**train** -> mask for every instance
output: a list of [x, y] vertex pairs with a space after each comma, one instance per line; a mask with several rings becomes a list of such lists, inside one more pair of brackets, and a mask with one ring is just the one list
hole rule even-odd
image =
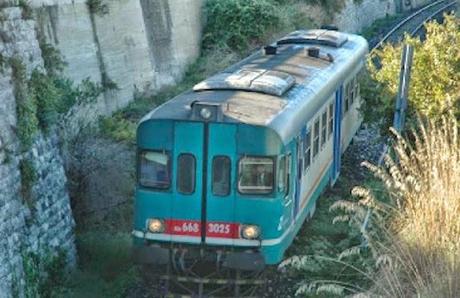
[[137, 184], [135, 194], [133, 239], [134, 255], [139, 264], [164, 265], [174, 262], [183, 267], [191, 260], [205, 259], [226, 268], [245, 271], [259, 271], [268, 266], [280, 263], [303, 223], [313, 216], [317, 200], [325, 188], [334, 184], [340, 174], [342, 154], [361, 125], [362, 119], [359, 110], [361, 100], [358, 76], [364, 68], [368, 49], [367, 41], [361, 36], [328, 29], [296, 30], [246, 58], [197, 84], [191, 89], [157, 107], [142, 118], [137, 129]]

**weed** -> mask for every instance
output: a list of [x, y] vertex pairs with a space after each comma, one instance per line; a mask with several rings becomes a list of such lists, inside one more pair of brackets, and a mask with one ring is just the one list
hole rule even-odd
[[91, 14], [95, 14], [101, 16], [103, 16], [109, 13], [109, 8], [107, 4], [103, 2], [105, 1], [103, 0], [87, 0], [86, 3], [87, 6]]
[[18, 6], [22, 8], [22, 15], [23, 19], [24, 19], [28, 20], [33, 19], [33, 11], [30, 5], [30, 2], [26, 0], [19, 0], [18, 4], [20, 5]]
[[37, 180], [37, 175], [36, 170], [32, 161], [26, 158], [25, 158], [20, 161], [19, 167], [21, 178], [21, 194], [26, 204], [30, 210], [34, 210], [33, 209], [35, 202], [33, 197], [32, 188]]
[[17, 105], [17, 134], [21, 144], [22, 150], [27, 151], [31, 146], [35, 135], [39, 130], [37, 115], [37, 104], [33, 96], [31, 96], [28, 88], [26, 68], [21, 59], [16, 57], [9, 60], [13, 70], [14, 93]]

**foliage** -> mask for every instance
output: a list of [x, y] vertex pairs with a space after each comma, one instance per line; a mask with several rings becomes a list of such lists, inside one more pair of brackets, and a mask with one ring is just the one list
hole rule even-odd
[[34, 135], [38, 132], [37, 106], [36, 100], [30, 93], [27, 82], [27, 74], [25, 65], [20, 58], [13, 58], [9, 60], [13, 70], [14, 90], [17, 106], [17, 134], [20, 141], [22, 149], [25, 151], [29, 149], [32, 144]]
[[105, 1], [103, 0], [87, 0], [86, 3], [87, 6], [90, 12], [90, 13], [95, 14], [101, 16], [105, 15], [109, 13], [109, 8], [107, 4], [103, 2]]
[[458, 215], [460, 211], [460, 134], [455, 117], [451, 114], [441, 117], [439, 121], [431, 120], [424, 122], [420, 120], [417, 129], [413, 129], [411, 137], [403, 138], [395, 132], [395, 143], [393, 147], [393, 158], [389, 154], [385, 158], [385, 167], [378, 167], [365, 162], [366, 167], [383, 182], [390, 201], [382, 202], [379, 195], [369, 189], [360, 187], [354, 189], [353, 193], [359, 198], [359, 202], [338, 201], [333, 208], [347, 210], [348, 218], [355, 223], [361, 224], [368, 207], [372, 210], [371, 225], [369, 231], [365, 233], [376, 269], [365, 277], [372, 281], [372, 287], [365, 293], [369, 296], [388, 297], [459, 297], [460, 291], [460, 219]]
[[379, 37], [379, 36], [383, 37], [382, 34], [386, 32], [391, 25], [396, 21], [401, 19], [402, 16], [399, 14], [395, 14], [393, 15], [386, 15], [385, 18], [378, 19], [370, 26], [365, 28], [360, 34], [368, 40], [372, 38]]
[[42, 57], [44, 61], [44, 65], [48, 75], [54, 77], [58, 77], [62, 72], [67, 64], [62, 57], [60, 51], [45, 41], [44, 37], [39, 37], [38, 39], [40, 48], [42, 53]]
[[65, 280], [66, 254], [63, 250], [56, 253], [49, 252], [42, 255], [36, 253], [30, 252], [23, 254], [23, 269], [25, 277], [25, 297], [29, 298], [42, 297], [52, 297], [55, 292], [61, 287], [63, 286]]
[[108, 137], [114, 140], [121, 142], [135, 143], [136, 124], [127, 120], [122, 118], [120, 114], [117, 114], [111, 117], [101, 118], [99, 126], [103, 135]]
[[[405, 37], [404, 43], [413, 45], [415, 50], [409, 94], [409, 108], [431, 118], [436, 118], [450, 109], [454, 109], [460, 87], [460, 49], [458, 45], [460, 41], [460, 21], [452, 16], [446, 16], [443, 25], [433, 22], [426, 24], [426, 40], [422, 42], [418, 38]], [[376, 52], [376, 56], [380, 62], [381, 67], [379, 68], [369, 61], [370, 74], [373, 79], [368, 89], [375, 89], [371, 96], [366, 96], [367, 108], [366, 113], [376, 119], [381, 119], [383, 115], [389, 115], [394, 108], [394, 100], [397, 94], [402, 46], [401, 44], [395, 46], [388, 44], [383, 49]]]
[[21, 178], [21, 194], [26, 203], [31, 211], [34, 205], [34, 201], [32, 195], [32, 188], [37, 180], [37, 175], [36, 170], [33, 163], [30, 159], [24, 158], [20, 161], [19, 167]]
[[273, 2], [269, 0], [208, 0], [206, 4], [207, 23], [205, 29], [203, 39], [203, 46], [207, 49], [215, 47], [228, 47], [232, 49], [241, 50], [246, 49], [249, 45], [250, 40], [261, 39], [267, 31], [267, 29], [275, 27], [278, 23], [279, 19], [276, 13], [276, 8]]
[[18, 6], [22, 8], [22, 17], [27, 20], [32, 19], [33, 19], [33, 11], [30, 5], [30, 2], [26, 0], [19, 0], [18, 4], [20, 5]]
[[47, 131], [49, 130], [51, 126], [55, 124], [58, 117], [58, 113], [56, 108], [60, 99], [60, 95], [59, 91], [56, 87], [51, 77], [42, 73], [35, 69], [32, 73], [31, 78], [29, 82], [29, 88], [32, 92], [35, 101], [37, 105], [37, 109], [36, 114], [39, 124], [42, 130]]

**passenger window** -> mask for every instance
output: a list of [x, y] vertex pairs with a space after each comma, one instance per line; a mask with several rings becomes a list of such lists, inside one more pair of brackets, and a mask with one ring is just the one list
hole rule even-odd
[[285, 181], [286, 177], [286, 156], [282, 156], [279, 161], [279, 169], [278, 184], [278, 188], [279, 192], [284, 192], [285, 190], [286, 185]]
[[319, 136], [320, 126], [320, 122], [319, 118], [315, 121], [314, 126], [314, 132], [313, 149], [313, 159], [315, 158], [319, 151]]
[[309, 130], [306, 135], [305, 142], [304, 161], [304, 171], [306, 171], [309, 167], [311, 163], [311, 133]]
[[330, 138], [333, 132], [334, 118], [334, 105], [332, 102], [329, 106], [329, 113], [328, 130], [328, 139]]
[[354, 102], [354, 101], [356, 94], [356, 84], [357, 82], [356, 77], [354, 77], [351, 82], [352, 82], [352, 85], [350, 89], [351, 89], [350, 92], [351, 93], [350, 96], [350, 107]]
[[327, 130], [327, 109], [322, 115], [322, 122], [321, 131], [322, 129], [321, 136], [321, 147], [323, 147], [324, 146], [326, 142]]
[[239, 170], [238, 189], [240, 193], [247, 194], [265, 194], [273, 192], [274, 176], [274, 164], [272, 158], [264, 157], [242, 157], [239, 163]]
[[220, 196], [226, 196], [230, 194], [230, 187], [231, 167], [231, 163], [229, 158], [225, 156], [217, 156], [213, 158], [212, 171], [212, 191], [213, 195]]
[[189, 154], [181, 154], [178, 156], [177, 173], [177, 188], [178, 192], [185, 194], [190, 194], [194, 192], [195, 188], [195, 179], [196, 165], [196, 161], [193, 155]]
[[169, 154], [165, 152], [147, 151], [140, 152], [139, 161], [138, 176], [140, 185], [146, 187], [160, 189], [168, 189], [170, 186], [170, 159]]
[[348, 82], [346, 86], [346, 91], [344, 103], [344, 114], [346, 114], [347, 113], [349, 109], [349, 105], [351, 90], [351, 82]]

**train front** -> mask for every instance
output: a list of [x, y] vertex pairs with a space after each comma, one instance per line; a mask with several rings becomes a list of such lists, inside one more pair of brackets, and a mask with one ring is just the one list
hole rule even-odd
[[147, 117], [139, 124], [137, 135], [138, 151], [137, 168], [138, 182], [135, 201], [134, 244], [134, 257], [141, 264], [163, 265], [186, 270], [195, 263], [206, 263], [215, 269], [226, 268], [247, 271], [260, 271], [268, 264], [279, 263], [288, 244], [283, 241], [283, 234], [291, 224], [293, 211], [286, 207], [289, 194], [288, 156], [283, 154], [284, 149], [277, 135], [268, 128], [237, 123], [226, 123], [213, 118], [219, 109], [212, 105], [195, 104], [195, 121], [162, 119]]

